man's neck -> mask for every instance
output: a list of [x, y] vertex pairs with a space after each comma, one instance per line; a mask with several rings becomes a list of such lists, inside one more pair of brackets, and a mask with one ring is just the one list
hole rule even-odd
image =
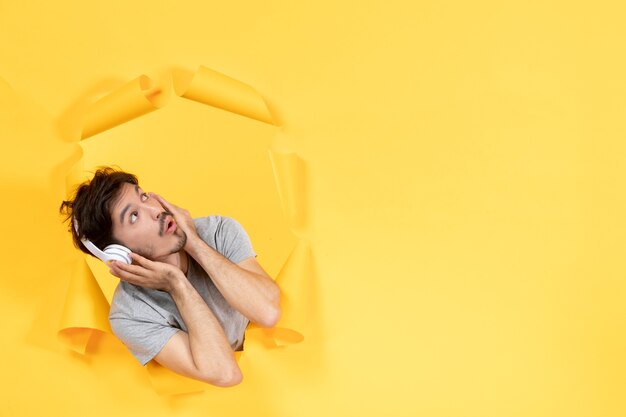
[[184, 250], [159, 258], [153, 260], [166, 263], [176, 266], [186, 275], [187, 275], [189, 265], [187, 252]]

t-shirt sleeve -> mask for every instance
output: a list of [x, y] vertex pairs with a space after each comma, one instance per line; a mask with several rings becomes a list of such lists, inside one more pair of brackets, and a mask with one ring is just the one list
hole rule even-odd
[[222, 221], [215, 239], [221, 240], [217, 245], [222, 248], [223, 255], [235, 264], [240, 262], [243, 260], [252, 256], [256, 257], [257, 255], [252, 246], [249, 236], [241, 224], [235, 219], [230, 217], [222, 216]]
[[179, 329], [170, 325], [162, 316], [155, 312], [151, 315], [146, 308], [139, 312], [135, 312], [130, 316], [123, 314], [112, 314], [108, 317], [113, 332], [122, 342], [142, 365], [146, 364], [158, 354], [169, 340]]

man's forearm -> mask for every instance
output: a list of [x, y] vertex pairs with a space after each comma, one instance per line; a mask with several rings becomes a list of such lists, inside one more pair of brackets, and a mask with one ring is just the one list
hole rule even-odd
[[189, 344], [193, 360], [197, 369], [208, 375], [221, 375], [228, 369], [233, 370], [238, 368], [232, 348], [220, 324], [206, 303], [185, 276], [181, 274], [181, 278], [176, 281], [170, 292], [183, 319], [188, 331]]
[[267, 318], [276, 317], [279, 313], [279, 304], [280, 290], [273, 280], [267, 277], [242, 268], [232, 262], [213, 249], [201, 239], [197, 239], [190, 247], [189, 252], [208, 274], [220, 292], [229, 303], [243, 315], [253, 322], [263, 324], [273, 321]]

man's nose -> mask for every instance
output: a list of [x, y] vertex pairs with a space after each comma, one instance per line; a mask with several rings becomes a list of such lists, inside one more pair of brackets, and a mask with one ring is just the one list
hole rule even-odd
[[153, 218], [153, 219], [158, 220], [162, 214], [163, 212], [162, 208], [154, 206], [149, 206], [150, 214]]

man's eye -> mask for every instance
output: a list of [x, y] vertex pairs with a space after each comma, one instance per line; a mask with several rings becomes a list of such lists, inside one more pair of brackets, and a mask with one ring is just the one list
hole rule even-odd
[[131, 224], [135, 222], [135, 220], [133, 218], [134, 215], [135, 219], [137, 218], [137, 214], [138, 213], [134, 212], [132, 214], [131, 212], [130, 218]]

